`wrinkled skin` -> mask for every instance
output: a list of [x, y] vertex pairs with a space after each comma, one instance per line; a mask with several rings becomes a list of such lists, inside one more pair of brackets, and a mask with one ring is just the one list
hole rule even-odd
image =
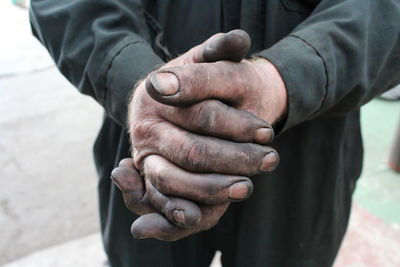
[[[131, 231], [135, 238], [155, 238], [160, 240], [171, 241], [177, 240], [192, 234], [209, 229], [215, 225], [226, 210], [229, 204], [226, 199], [222, 200], [220, 204], [206, 205], [201, 205], [187, 208], [185, 216], [192, 216], [197, 212], [201, 219], [195, 222], [193, 226], [188, 226], [181, 224], [177, 221], [166, 216], [167, 210], [161, 210], [155, 206], [164, 205], [168, 208], [174, 205], [176, 201], [186, 201], [183, 199], [179, 199], [171, 197], [167, 197], [161, 193], [157, 193], [159, 198], [157, 203], [151, 201], [152, 190], [148, 186], [148, 181], [140, 176], [134, 167], [133, 159], [125, 159], [120, 162], [119, 167], [113, 169], [112, 178], [115, 183], [120, 189], [123, 194], [124, 201], [129, 210], [137, 214], [142, 215], [132, 224]], [[177, 217], [179, 219], [181, 209], [176, 209]], [[178, 204], [185, 207], [185, 204]], [[250, 192], [246, 190], [250, 195]]]
[[[114, 181], [122, 191], [126, 205], [132, 211], [142, 216], [132, 224], [132, 232], [136, 238], [155, 238], [163, 240], [176, 240], [197, 232], [206, 230], [214, 226], [225, 211], [231, 201], [245, 200], [252, 193], [252, 183], [248, 177], [261, 172], [271, 171], [277, 166], [279, 159], [276, 151], [266, 145], [273, 140], [273, 130], [266, 121], [273, 123], [284, 113], [286, 106], [286, 98], [284, 86], [277, 71], [268, 61], [261, 59], [253, 61], [241, 60], [249, 48], [250, 42], [246, 33], [238, 30], [225, 34], [218, 34], [152, 73], [148, 78], [138, 85], [129, 106], [129, 128], [132, 140], [133, 158], [121, 161], [120, 166], [113, 171], [112, 176]], [[135, 169], [140, 171], [142, 178]]]

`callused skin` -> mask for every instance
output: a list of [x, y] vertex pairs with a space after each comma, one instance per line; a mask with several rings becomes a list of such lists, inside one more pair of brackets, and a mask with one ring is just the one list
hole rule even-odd
[[[167, 64], [152, 74], [138, 86], [130, 104], [129, 119], [134, 161], [128, 159], [121, 162], [120, 167], [113, 171], [112, 177], [123, 193], [128, 208], [134, 212], [143, 215], [132, 226], [132, 232], [136, 237], [175, 240], [200, 231], [206, 230], [216, 224], [228, 206], [228, 202], [246, 199], [252, 193], [252, 183], [247, 177], [261, 172], [273, 170], [278, 163], [278, 154], [271, 148], [266, 146], [273, 138], [272, 128], [266, 121], [273, 123], [284, 113], [286, 106], [286, 92], [281, 78], [272, 64], [263, 59], [252, 61], [242, 60], [238, 62], [227, 61], [223, 59], [237, 60], [242, 58], [250, 45], [248, 36], [242, 31], [236, 31], [226, 34], [219, 34]], [[139, 169], [144, 179], [134, 170]]]

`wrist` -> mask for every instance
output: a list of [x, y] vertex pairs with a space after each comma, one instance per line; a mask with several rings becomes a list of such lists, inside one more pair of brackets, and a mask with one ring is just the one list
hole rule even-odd
[[272, 124], [275, 124], [285, 116], [287, 111], [287, 90], [285, 86], [284, 82], [277, 68], [269, 61], [263, 58], [257, 57], [252, 60], [252, 64], [256, 69], [261, 79], [261, 84], [260, 88], [261, 92], [260, 98], [262, 102], [263, 109], [260, 115], [262, 119]]

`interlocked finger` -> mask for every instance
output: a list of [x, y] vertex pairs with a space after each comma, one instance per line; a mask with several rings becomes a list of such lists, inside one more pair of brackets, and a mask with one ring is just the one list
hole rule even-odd
[[213, 136], [238, 142], [252, 142], [260, 144], [269, 144], [274, 139], [274, 132], [271, 126], [266, 122], [251, 113], [247, 111], [233, 108], [217, 100], [206, 100], [188, 107], [174, 107], [163, 105], [159, 111], [159, 115], [169, 121], [180, 126], [185, 129], [191, 132], [209, 136]]
[[[142, 170], [143, 163], [143, 159], [150, 154], [158, 154], [184, 169], [193, 172], [241, 175], [250, 177], [262, 172], [272, 171], [278, 165], [279, 157], [275, 150], [267, 146], [263, 146], [251, 143], [239, 143], [213, 137], [199, 135], [188, 132], [166, 121], [160, 121], [145, 125], [133, 132], [132, 142], [134, 150], [135, 165]], [[146, 129], [151, 128], [151, 130]]]
[[127, 159], [119, 167], [115, 168], [112, 172], [111, 177], [113, 181], [121, 191], [123, 195], [124, 201], [128, 209], [137, 214], [140, 215], [156, 211], [153, 206], [149, 202], [147, 193], [145, 190], [144, 180], [134, 168], [129, 165], [124, 165], [129, 161], [134, 161]]
[[194, 203], [190, 201], [180, 198], [170, 196], [166, 196], [161, 193], [146, 179], [146, 190], [149, 197], [149, 200], [154, 207], [167, 218], [169, 221], [182, 228], [192, 228], [198, 226], [201, 220], [201, 212], [199, 207]]
[[176, 196], [202, 204], [212, 205], [236, 201], [241, 201], [247, 198], [251, 195], [253, 188], [253, 184], [249, 178], [241, 176], [235, 176], [216, 174], [190, 173], [178, 167], [162, 157], [157, 155], [146, 156], [143, 172], [146, 178], [158, 191], [164, 195], [172, 196]]
[[212, 206], [201, 206], [202, 216], [202, 220], [198, 226], [194, 228], [188, 229], [181, 228], [171, 223], [163, 216], [157, 213], [152, 213], [144, 215], [140, 217], [133, 223], [131, 227], [131, 231], [134, 237], [140, 239], [153, 238], [165, 241], [174, 241], [202, 231], [208, 230], [217, 224], [217, 223], [226, 210], [229, 204], [229, 203]]

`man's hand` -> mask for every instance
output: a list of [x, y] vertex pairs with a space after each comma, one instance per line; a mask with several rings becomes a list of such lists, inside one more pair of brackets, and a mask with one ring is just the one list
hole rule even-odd
[[[246, 199], [251, 193], [252, 189], [251, 181], [245, 177], [224, 174], [244, 175], [248, 176], [271, 170], [277, 165], [278, 157], [275, 151], [270, 148], [251, 143], [267, 144], [273, 139], [273, 131], [268, 124], [247, 111], [234, 109], [218, 100], [208, 100], [200, 101], [199, 95], [194, 94], [195, 105], [189, 106], [188, 97], [183, 102], [184, 108], [167, 106], [154, 101], [146, 92], [143, 81], [137, 88], [130, 106], [129, 119], [136, 167], [145, 175], [144, 187], [145, 193], [141, 199], [146, 205], [132, 207], [132, 201], [130, 201], [131, 210], [139, 214], [158, 211], [168, 218], [174, 225], [168, 222], [163, 216], [153, 213], [142, 217], [135, 222], [132, 229], [134, 234], [144, 237], [153, 237], [161, 239], [173, 240], [208, 228], [216, 223], [227, 207], [229, 201]], [[193, 66], [187, 64], [224, 59], [240, 60], [250, 45], [242, 31], [235, 31], [228, 34], [214, 36], [206, 42], [164, 66], [161, 70], [174, 66]], [[167, 91], [174, 87], [174, 83], [159, 77], [146, 83], [149, 93], [154, 85]], [[197, 206], [192, 202], [171, 196], [179, 196], [203, 204], [213, 204], [214, 206]], [[222, 174], [207, 174], [193, 173], [187, 171], [218, 173]], [[125, 196], [128, 190], [119, 185]], [[156, 228], [148, 228], [151, 224]], [[118, 176], [113, 172], [114, 177]]]
[[[220, 60], [229, 57], [238, 60], [244, 56], [250, 45], [249, 37], [245, 32], [238, 30], [225, 34], [217, 34], [204, 43], [192, 49], [187, 53], [168, 63], [154, 74], [137, 86], [129, 106], [128, 122], [131, 135], [133, 152], [136, 166], [142, 171], [145, 156], [156, 154], [189, 171], [200, 172], [209, 172], [250, 176], [274, 169], [278, 160], [277, 153], [272, 149], [264, 146], [273, 140], [273, 131], [270, 125], [265, 121], [248, 111], [235, 109], [211, 96], [207, 99], [205, 94], [210, 94], [211, 87], [221, 91], [226, 91], [224, 96], [228, 97], [232, 100], [243, 96], [237, 95], [238, 91], [223, 87], [231, 84], [223, 79], [219, 85], [218, 80], [231, 77], [208, 77], [208, 72], [196, 72], [195, 66], [199, 65], [204, 69], [216, 67], [219, 62], [226, 70], [230, 63], [234, 66], [251, 65], [247, 63], [235, 63], [231, 61], [219, 61], [215, 63], [200, 63], [206, 60]], [[180, 85], [187, 86], [185, 94], [166, 96], [160, 96], [154, 88], [165, 91], [167, 95], [170, 89], [177, 90]], [[259, 111], [262, 105], [255, 100], [253, 102], [245, 101], [241, 107], [250, 111]], [[170, 74], [169, 70], [181, 70], [182, 77], [187, 69], [185, 82], [178, 82], [177, 75]], [[261, 91], [256, 93], [248, 92], [248, 97], [260, 97]], [[256, 75], [250, 71], [248, 79], [258, 78], [262, 74]], [[159, 102], [182, 106], [183, 108], [164, 105]], [[231, 72], [232, 76], [237, 75], [241, 79], [247, 76]], [[260, 83], [256, 90], [262, 86], [261, 81], [255, 81]], [[147, 91], [151, 94], [158, 102], [150, 97]], [[257, 107], [246, 107], [254, 103]], [[253, 88], [243, 88], [243, 95], [246, 90]]]
[[[210, 205], [200, 205], [198, 209], [201, 215], [201, 220], [199, 220], [195, 226], [191, 227], [178, 226], [159, 213], [159, 209], [155, 208], [153, 203], [161, 203], [159, 202], [153, 202], [150, 200], [152, 192], [146, 185], [148, 182], [143, 179], [139, 174], [134, 167], [133, 159], [123, 159], [120, 163], [118, 167], [113, 170], [111, 177], [122, 193], [125, 203], [129, 210], [137, 214], [142, 215], [132, 224], [131, 231], [135, 238], [154, 238], [166, 241], [174, 241], [198, 232], [208, 230], [216, 224], [227, 208], [229, 204], [223, 199], [220, 204]], [[218, 183], [219, 178], [221, 183], [224, 177], [209, 177], [212, 178], [218, 178], [214, 181], [209, 181], [211, 186]], [[165, 201], [172, 203], [175, 201], [185, 201], [181, 199], [171, 198]], [[175, 211], [177, 217], [185, 216], [180, 209]], [[190, 215], [198, 210], [188, 209]], [[196, 194], [200, 195], [204, 192], [199, 192]], [[160, 197], [165, 199], [165, 196]], [[240, 188], [235, 190], [241, 190]]]
[[[276, 123], [285, 113], [287, 104], [287, 95], [284, 83], [277, 69], [266, 59], [257, 58], [252, 60], [243, 60], [239, 62], [223, 61], [208, 63], [189, 64], [187, 65], [168, 68], [164, 68], [152, 74], [146, 81], [146, 88], [148, 93], [157, 101], [164, 104], [179, 107], [183, 107], [196, 105], [210, 99], [215, 99], [220, 101], [240, 110], [245, 110], [272, 124]], [[187, 124], [178, 116], [167, 114], [163, 117], [182, 127], [191, 131], [198, 131], [199, 125]]]

